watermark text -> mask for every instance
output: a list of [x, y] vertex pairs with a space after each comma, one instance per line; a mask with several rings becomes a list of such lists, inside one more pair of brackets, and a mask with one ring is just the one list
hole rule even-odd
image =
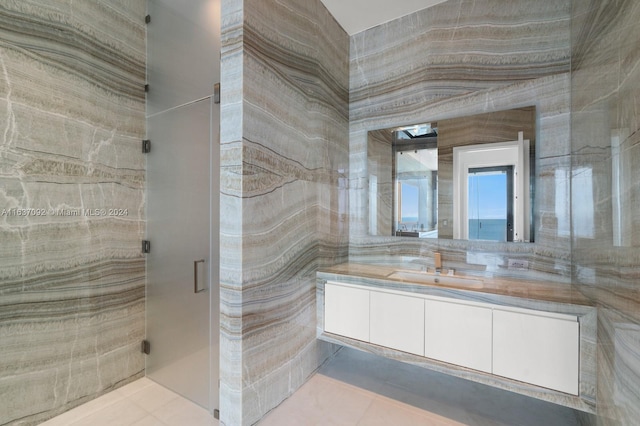
[[46, 216], [59, 217], [119, 217], [128, 216], [128, 209], [112, 208], [80, 209], [70, 208], [4, 208], [0, 210], [0, 216], [23, 217], [42, 217]]

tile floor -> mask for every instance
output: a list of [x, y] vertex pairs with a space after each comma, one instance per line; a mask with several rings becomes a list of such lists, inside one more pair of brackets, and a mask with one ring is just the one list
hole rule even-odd
[[318, 425], [371, 426], [464, 425], [493, 426], [576, 426], [580, 424], [575, 410], [472, 382], [354, 350], [343, 348], [336, 357], [325, 364], [308, 382], [261, 421], [258, 426], [307, 426]]
[[41, 426], [174, 426], [207, 426], [218, 425], [218, 421], [214, 419], [206, 410], [171, 391], [146, 378], [142, 378], [60, 415], [48, 421], [41, 424]]
[[[580, 424], [574, 410], [471, 382], [357, 351], [344, 348], [293, 395], [265, 416], [258, 426], [315, 426], [324, 425], [367, 426], [466, 425], [571, 426]], [[47, 426], [113, 425], [162, 426], [168, 425], [183, 426], [218, 425], [217, 421], [205, 410], [146, 378], [130, 384], [44, 423]]]

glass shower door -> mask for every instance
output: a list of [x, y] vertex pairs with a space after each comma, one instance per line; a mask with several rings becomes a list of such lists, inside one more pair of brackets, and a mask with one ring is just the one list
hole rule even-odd
[[150, 252], [147, 257], [147, 339], [150, 344], [150, 353], [147, 357], [146, 373], [149, 378], [206, 408], [211, 410], [210, 384], [211, 380], [211, 258], [210, 252], [211, 190], [211, 99], [206, 99], [148, 117], [148, 135], [151, 142], [151, 150], [147, 157], [147, 238], [150, 242]]

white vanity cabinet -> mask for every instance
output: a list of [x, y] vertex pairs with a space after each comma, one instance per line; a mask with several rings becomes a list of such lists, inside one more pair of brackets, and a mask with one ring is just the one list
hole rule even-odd
[[579, 393], [579, 324], [576, 316], [557, 314], [513, 311], [494, 309], [493, 314], [493, 374], [576, 395]]
[[424, 329], [424, 299], [405, 295], [371, 291], [370, 296], [370, 343], [392, 348], [414, 354], [423, 356], [425, 336]]
[[324, 331], [371, 344], [439, 361], [574, 395], [579, 395], [580, 328], [577, 315], [541, 311], [431, 295], [328, 281], [325, 285], [324, 316]]
[[425, 349], [424, 353], [426, 357], [470, 368], [488, 373], [492, 372], [492, 308], [439, 300], [426, 300], [425, 302]]
[[328, 282], [325, 286], [325, 304], [324, 308], [325, 324], [325, 331], [363, 341], [369, 342], [369, 321], [370, 311], [369, 290], [350, 286], [346, 286]]

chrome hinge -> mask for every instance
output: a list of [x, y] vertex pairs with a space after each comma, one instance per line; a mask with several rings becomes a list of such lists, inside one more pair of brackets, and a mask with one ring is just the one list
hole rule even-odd
[[220, 104], [220, 83], [216, 83], [215, 85], [214, 83], [214, 103], [216, 104]]

